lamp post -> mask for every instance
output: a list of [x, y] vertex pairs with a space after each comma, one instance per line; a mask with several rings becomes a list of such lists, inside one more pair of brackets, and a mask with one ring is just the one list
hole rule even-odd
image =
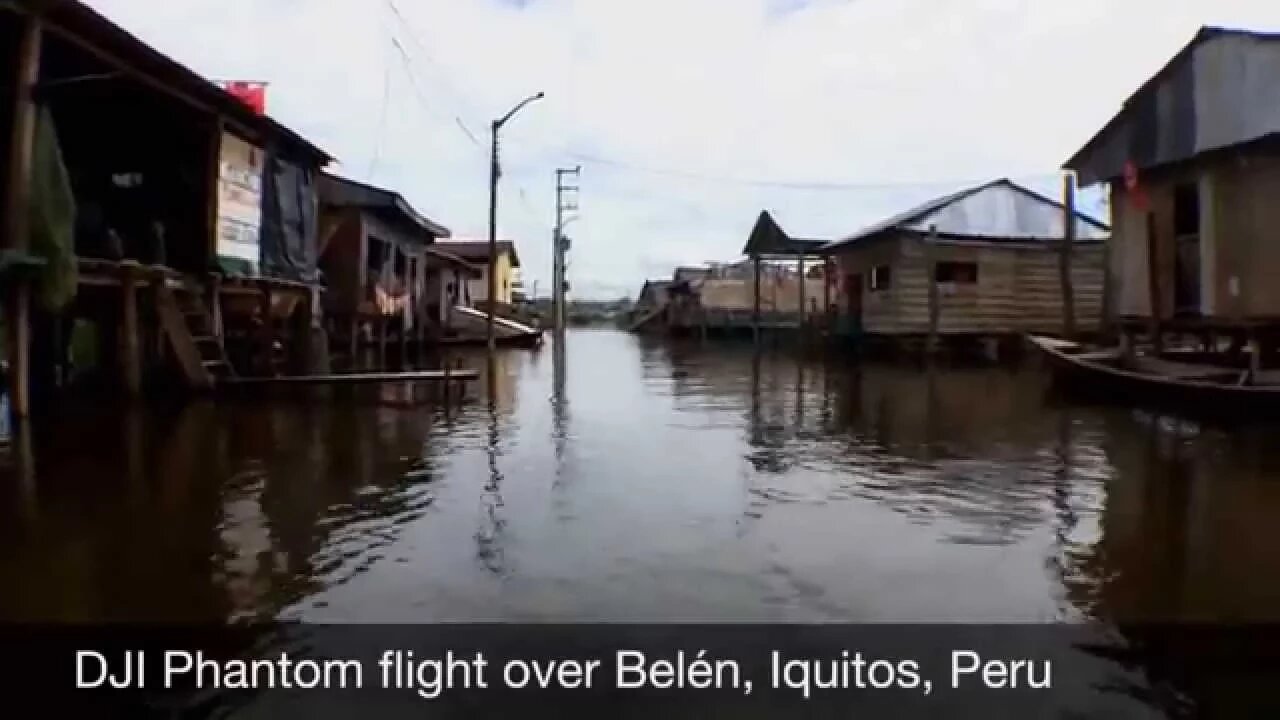
[[503, 116], [492, 122], [491, 131], [490, 197], [489, 206], [489, 245], [488, 278], [487, 339], [487, 347], [491, 353], [496, 349], [495, 328], [495, 317], [498, 288], [496, 275], [497, 257], [497, 188], [500, 172], [498, 156], [498, 145], [499, 131], [517, 112], [530, 103], [544, 97], [544, 92], [539, 92], [522, 100]]

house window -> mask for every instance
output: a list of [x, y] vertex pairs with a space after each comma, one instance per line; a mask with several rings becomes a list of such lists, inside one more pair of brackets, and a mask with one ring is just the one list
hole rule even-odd
[[367, 266], [371, 276], [375, 277], [380, 276], [386, 260], [388, 244], [374, 237], [369, 237], [367, 249], [368, 254], [367, 261]]
[[976, 284], [978, 276], [978, 267], [976, 263], [970, 262], [940, 262], [935, 265], [935, 279], [936, 283], [960, 284]]
[[392, 245], [393, 261], [393, 269], [394, 277], [398, 278], [403, 277], [407, 270], [408, 260], [407, 255], [398, 248]]
[[887, 265], [880, 265], [873, 268], [870, 275], [870, 291], [880, 291], [890, 289], [892, 282], [891, 266]]

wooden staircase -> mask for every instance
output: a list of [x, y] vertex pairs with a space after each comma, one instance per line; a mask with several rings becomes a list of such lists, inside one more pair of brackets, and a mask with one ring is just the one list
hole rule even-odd
[[162, 327], [185, 378], [192, 389], [205, 390], [212, 388], [219, 379], [237, 376], [218, 336], [213, 319], [199, 294], [182, 284], [162, 283], [159, 289], [157, 308]]

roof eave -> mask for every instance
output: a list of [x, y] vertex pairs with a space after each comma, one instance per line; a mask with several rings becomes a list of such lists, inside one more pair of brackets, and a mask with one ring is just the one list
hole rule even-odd
[[[79, 0], [65, 0], [44, 13], [44, 20], [50, 27], [109, 65], [115, 65], [144, 78], [146, 83], [203, 112], [229, 116], [245, 129], [261, 134], [264, 142], [280, 137], [294, 148], [301, 151], [321, 167], [335, 159], [313, 143], [269, 116], [257, 113], [217, 84], [145, 42], [129, 31]], [[21, 13], [33, 12], [20, 3], [3, 2], [0, 7]], [[139, 59], [145, 64], [152, 64], [151, 68], [141, 67]], [[171, 77], [162, 77], [161, 73], [169, 73]], [[128, 58], [128, 53], [134, 53], [134, 59]]]

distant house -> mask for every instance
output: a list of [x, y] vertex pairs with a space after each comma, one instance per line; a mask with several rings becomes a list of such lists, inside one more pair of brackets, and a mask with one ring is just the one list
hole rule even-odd
[[672, 283], [673, 286], [687, 286], [692, 288], [697, 286], [710, 275], [710, 269], [705, 267], [697, 267], [683, 266], [676, 268], [673, 274]]
[[[927, 335], [931, 325], [930, 284], [936, 284], [938, 335], [1010, 335], [1029, 331], [1058, 332], [1063, 326], [1058, 252], [1063, 234], [1063, 206], [1005, 178], [933, 200], [828, 245], [822, 250], [832, 257], [838, 283], [834, 300], [842, 327], [878, 336]], [[1101, 324], [1104, 244], [1108, 234], [1107, 225], [1077, 212], [1073, 269], [1076, 322], [1080, 329], [1096, 329]]]
[[[479, 276], [470, 281], [470, 296], [473, 303], [482, 304], [489, 297], [488, 278], [489, 246], [487, 241], [449, 241], [439, 244], [441, 249], [464, 259], [479, 271]], [[498, 256], [496, 265], [497, 289], [497, 301], [502, 304], [512, 304], [515, 293], [523, 291], [518, 284], [518, 272], [520, 261], [513, 241], [504, 240], [497, 243]]]
[[670, 281], [662, 280], [646, 280], [637, 298], [634, 308], [637, 312], [654, 308], [665, 306], [669, 298]]
[[1204, 27], [1189, 43], [1126, 101], [1118, 113], [1066, 163], [1085, 185], [1103, 183], [1111, 188], [1114, 229], [1108, 270], [1114, 289], [1113, 313], [1123, 326], [1148, 326], [1155, 318], [1167, 329], [1193, 326], [1199, 329], [1276, 325], [1280, 312], [1280, 245], [1276, 236], [1280, 226], [1280, 142], [1280, 35]]

